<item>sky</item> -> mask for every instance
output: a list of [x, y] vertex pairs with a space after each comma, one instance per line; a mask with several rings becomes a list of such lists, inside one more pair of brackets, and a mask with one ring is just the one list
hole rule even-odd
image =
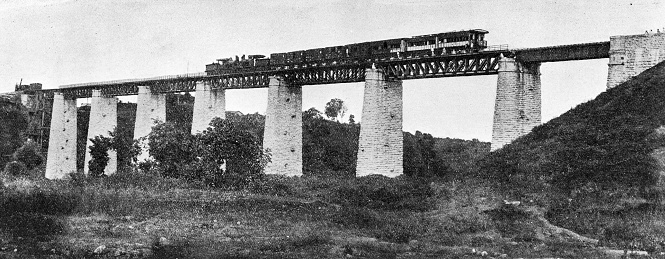
[[[610, 36], [638, 34], [665, 28], [665, 3], [657, 0], [545, 0], [541, 1], [525, 0], [385, 0], [329, 0], [307, 1], [283, 0], [256, 1], [206, 0], [88, 0], [0, 0], [0, 92], [11, 92], [16, 83], [42, 83], [46, 89], [68, 84], [200, 72], [205, 71], [205, 65], [219, 58], [245, 54], [264, 54], [282, 52], [475, 28], [488, 30], [488, 45], [508, 44], [510, 48], [540, 47], [567, 44], [608, 41]], [[484, 76], [407, 80], [403, 82], [403, 129], [410, 132], [421, 131], [439, 137], [491, 140], [494, 103], [497, 75]], [[605, 90], [608, 59], [546, 63], [541, 66], [543, 123], [581, 103], [592, 99]], [[303, 86], [303, 110], [313, 107], [323, 111], [326, 103], [333, 98], [342, 99], [356, 120], [361, 120], [363, 82], [317, 86]], [[227, 111], [266, 114], [267, 88], [227, 91]], [[136, 98], [123, 98], [130, 102]]]

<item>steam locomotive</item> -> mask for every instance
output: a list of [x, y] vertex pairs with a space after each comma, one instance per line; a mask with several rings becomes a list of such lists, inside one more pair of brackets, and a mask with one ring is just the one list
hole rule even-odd
[[355, 64], [389, 60], [415, 58], [433, 56], [452, 55], [479, 52], [487, 48], [487, 43], [483, 38], [488, 31], [476, 29], [417, 36], [409, 38], [401, 38], [352, 44], [347, 45], [271, 54], [269, 58], [263, 55], [252, 55], [232, 58], [218, 59], [217, 62], [206, 65], [206, 74], [219, 74], [263, 70], [278, 70], [348, 64]]

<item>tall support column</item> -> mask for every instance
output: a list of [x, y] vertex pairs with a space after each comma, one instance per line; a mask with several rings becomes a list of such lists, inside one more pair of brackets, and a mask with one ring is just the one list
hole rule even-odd
[[496, 150], [511, 142], [519, 137], [528, 133], [536, 126], [540, 125], [541, 121], [541, 92], [540, 69], [540, 63], [521, 63], [512, 58], [501, 57], [497, 83], [497, 90], [494, 114], [493, 132], [492, 136], [491, 151]]
[[196, 93], [193, 114], [192, 126], [191, 133], [194, 134], [198, 132], [201, 132], [207, 128], [214, 117], [218, 117], [225, 119], [225, 89], [213, 90], [209, 84], [204, 82], [197, 82], [196, 89]]
[[[134, 133], [134, 139], [139, 139], [149, 135], [156, 121], [166, 122], [166, 99], [164, 94], [152, 93], [149, 86], [139, 86], [137, 101], [136, 119]], [[144, 161], [149, 158], [149, 155], [146, 141], [141, 142], [142, 151], [138, 157], [138, 161]]]
[[622, 83], [665, 60], [665, 32], [658, 32], [656, 33], [648, 33], [636, 35], [614, 36], [610, 38], [610, 43], [607, 88], [612, 88]]
[[382, 70], [378, 69], [367, 69], [365, 75], [365, 84], [363, 104], [357, 159], [356, 176], [364, 176], [372, 174], [378, 174], [390, 177], [395, 177], [403, 174], [403, 135], [402, 128], [403, 94], [402, 81], [393, 81], [387, 80]]
[[68, 174], [76, 171], [76, 153], [77, 149], [76, 145], [77, 139], [77, 108], [75, 99], [66, 99], [62, 93], [55, 93], [54, 96], [50, 132], [49, 143], [47, 158], [45, 177], [48, 179], [62, 179]]
[[[90, 139], [100, 135], [108, 137], [110, 132], [117, 126], [117, 98], [102, 96], [101, 90], [93, 90], [92, 93], [91, 107], [89, 121], [84, 169], [85, 174], [89, 174], [89, 161], [91, 160], [90, 147], [92, 143]], [[117, 170], [117, 154], [115, 150], [109, 150], [108, 153], [109, 160], [104, 172], [105, 175], [115, 174]]]
[[268, 103], [266, 115], [263, 148], [269, 150], [271, 154], [271, 162], [266, 166], [265, 171], [268, 174], [277, 174], [289, 176], [302, 176], [302, 86], [290, 86], [280, 77], [271, 77], [269, 84]]

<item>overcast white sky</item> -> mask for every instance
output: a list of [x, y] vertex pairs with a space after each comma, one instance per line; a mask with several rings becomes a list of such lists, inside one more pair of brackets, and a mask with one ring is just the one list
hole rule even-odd
[[[377, 1], [349, 0], [288, 1], [284, 0], [259, 1], [163, 0], [158, 1], [118, 0], [77, 1], [73, 0], [0, 0], [0, 92], [9, 92], [23, 78], [24, 83], [42, 82], [46, 88], [56, 88], [63, 84], [147, 77], [203, 71], [205, 65], [219, 58], [245, 54], [264, 54], [434, 33], [473, 28], [488, 29], [487, 41], [490, 45], [507, 44], [512, 47], [534, 47], [603, 41], [614, 35], [638, 34], [665, 27], [665, 4], [657, 0], [568, 0], [564, 1], [402, 0]], [[404, 81], [404, 130], [428, 132], [438, 137], [490, 140], [496, 87], [496, 75]], [[607, 74], [607, 59], [549, 63], [541, 65], [543, 120], [548, 120], [604, 91]], [[361, 114], [363, 83], [320, 86], [304, 86], [303, 109], [315, 107], [322, 111], [326, 102], [334, 97], [346, 101], [350, 113], [359, 119]], [[238, 110], [245, 113], [266, 113], [267, 89], [250, 90], [228, 90], [227, 95], [227, 110]]]

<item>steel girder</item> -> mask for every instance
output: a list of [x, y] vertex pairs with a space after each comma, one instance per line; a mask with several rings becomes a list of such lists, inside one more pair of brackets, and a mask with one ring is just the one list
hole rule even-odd
[[[291, 85], [312, 85], [357, 82], [362, 82], [365, 78], [365, 69], [371, 67], [372, 63], [358, 63], [341, 65], [300, 68], [283, 70], [251, 71], [241, 73], [217, 75], [209, 75], [199, 74], [191, 76], [184, 76], [143, 79], [114, 81], [96, 84], [89, 84], [84, 86], [49, 90], [48, 94], [52, 96], [52, 92], [62, 92], [68, 98], [84, 98], [91, 97], [93, 89], [101, 89], [103, 95], [112, 96], [137, 95], [139, 86], [149, 86], [152, 92], [161, 93], [186, 92], [195, 91], [197, 82], [207, 82], [215, 89], [239, 89], [268, 87], [270, 76], [281, 76]], [[373, 65], [383, 69], [389, 78], [402, 80], [424, 78], [496, 74], [498, 70], [500, 54], [512, 55], [509, 51], [488, 51], [484, 52], [445, 56], [423, 57], [408, 59], [378, 61]]]
[[499, 60], [503, 52], [498, 51], [496, 52], [485, 52], [452, 56], [446, 56], [430, 57], [417, 59], [392, 61], [384, 63], [378, 65], [382, 67], [387, 77], [401, 80], [410, 79], [442, 77], [481, 75], [494, 74], [498, 73], [499, 65]]
[[269, 77], [273, 74], [269, 72], [253, 72], [255, 73], [239, 74], [232, 74], [209, 76], [203, 79], [202, 81], [210, 83], [214, 89], [240, 89], [255, 88], [268, 87], [269, 83]]
[[306, 85], [329, 84], [339, 83], [360, 82], [365, 81], [365, 67], [368, 65], [359, 64], [357, 65], [349, 65], [330, 67], [317, 67], [293, 70], [287, 70], [282, 73], [276, 73], [276, 75], [283, 77], [287, 83], [294, 85]]

